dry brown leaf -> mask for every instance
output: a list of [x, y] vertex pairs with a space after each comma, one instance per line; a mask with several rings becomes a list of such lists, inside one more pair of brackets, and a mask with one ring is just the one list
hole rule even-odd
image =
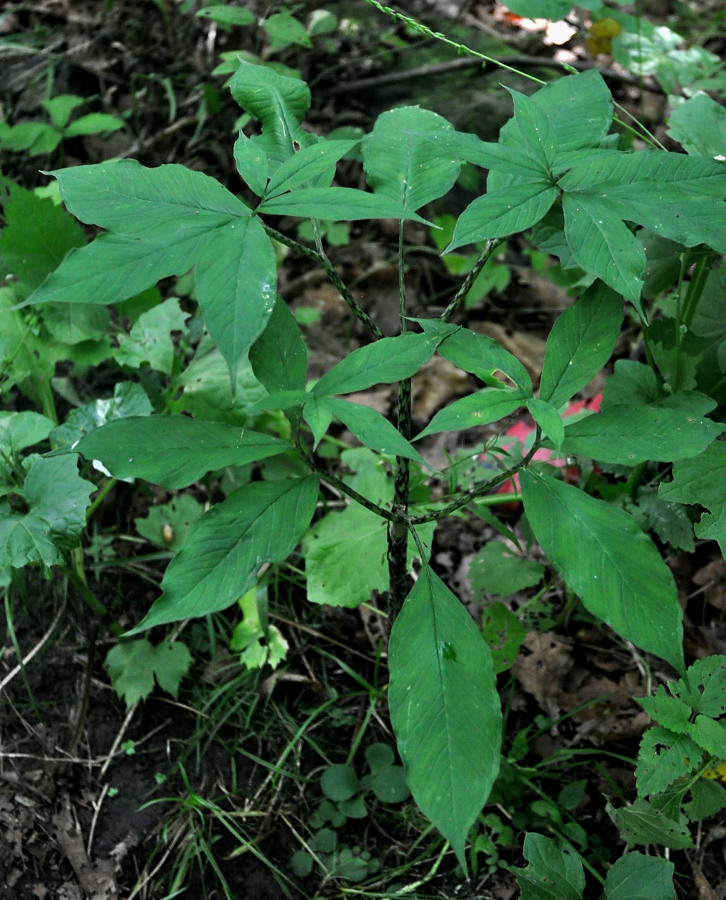
[[524, 691], [534, 696], [542, 709], [552, 718], [556, 718], [560, 711], [560, 695], [564, 678], [574, 664], [571, 655], [571, 642], [554, 634], [540, 634], [529, 631], [521, 647], [525, 652], [520, 651], [514, 666], [515, 673]]

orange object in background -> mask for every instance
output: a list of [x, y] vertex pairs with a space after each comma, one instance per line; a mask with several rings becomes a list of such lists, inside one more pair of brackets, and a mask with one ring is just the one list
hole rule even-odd
[[603, 18], [592, 23], [590, 27], [588, 36], [586, 39], [586, 46], [589, 53], [594, 56], [601, 54], [609, 54], [612, 50], [612, 39], [619, 34], [622, 29], [620, 24], [612, 18]]

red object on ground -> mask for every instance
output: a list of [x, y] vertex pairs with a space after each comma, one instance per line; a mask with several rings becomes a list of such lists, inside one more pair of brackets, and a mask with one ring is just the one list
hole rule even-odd
[[[567, 464], [566, 459], [553, 457], [553, 451], [541, 448], [534, 455], [533, 460], [549, 461], [553, 465], [564, 469], [566, 480], [571, 483], [576, 483], [579, 476], [579, 470], [577, 466]], [[534, 431], [536, 426], [531, 416], [525, 415], [507, 431], [505, 436], [519, 440], [523, 446]], [[598, 393], [590, 401], [580, 400], [570, 403], [563, 416], [570, 416], [583, 410], [598, 412], [602, 401], [602, 394]], [[520, 488], [518, 475], [516, 473], [512, 478], [505, 482], [497, 488], [496, 493], [504, 494], [518, 492]], [[514, 445], [514, 441], [502, 443], [503, 449], [509, 449]], [[479, 457], [481, 461], [486, 461], [486, 453]]]

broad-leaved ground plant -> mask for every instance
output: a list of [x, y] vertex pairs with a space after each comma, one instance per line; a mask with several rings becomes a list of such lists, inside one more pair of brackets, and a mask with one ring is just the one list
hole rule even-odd
[[[682, 505], [706, 508], [694, 532], [724, 544], [724, 480], [711, 477], [726, 461], [723, 425], [709, 416], [724, 399], [723, 350], [726, 326], [718, 308], [726, 275], [718, 255], [726, 252], [725, 164], [691, 145], [685, 155], [651, 147], [633, 152], [632, 140], [613, 129], [613, 98], [597, 71], [564, 77], [529, 96], [512, 91], [514, 113], [495, 144], [458, 131], [439, 114], [411, 106], [386, 111], [362, 139], [325, 140], [302, 127], [311, 94], [303, 81], [243, 62], [230, 83], [234, 99], [261, 128], [253, 137], [240, 132], [233, 155], [248, 190], [245, 201], [203, 173], [172, 164], [150, 169], [128, 160], [53, 171], [66, 209], [83, 222], [105, 230], [89, 244], [79, 237], [42, 284], [30, 284], [16, 312], [70, 309], [82, 317], [150, 291], [160, 279], [194, 270], [194, 291], [209, 339], [233, 386], [249, 365], [265, 391], [246, 407], [249, 416], [277, 410], [277, 432], [181, 413], [168, 393], [125, 416], [102, 416], [56, 438], [52, 455], [23, 460], [20, 453], [54, 433], [52, 414], [31, 419], [10, 415], [0, 434], [5, 483], [0, 538], [2, 573], [32, 563], [63, 565], [78, 543], [93, 485], [76, 474], [78, 456], [120, 479], [142, 479], [169, 489], [182, 489], [213, 471], [279, 459], [290, 465], [269, 467], [190, 523], [185, 542], [166, 568], [161, 595], [108, 660], [118, 680], [138, 662], [173, 691], [187, 659], [137, 636], [152, 628], [227, 609], [262, 584], [269, 566], [282, 562], [302, 543], [309, 601], [356, 608], [376, 589], [389, 591], [392, 624], [388, 649], [390, 714], [410, 791], [421, 810], [448, 839], [465, 871], [467, 834], [490, 794], [501, 764], [502, 718], [492, 652], [473, 619], [432, 567], [429, 556], [436, 521], [461, 510], [495, 521], [487, 502], [497, 488], [517, 475], [528, 523], [552, 566], [588, 611], [622, 638], [669, 663], [682, 680], [643, 703], [659, 724], [645, 736], [638, 769], [639, 803], [655, 805], [680, 835], [682, 800], [714, 758], [726, 758], [722, 697], [699, 689], [709, 672], [721, 685], [722, 660], [686, 670], [682, 642], [682, 614], [672, 573], [646, 532], [667, 503], [680, 512], [683, 534], [663, 540], [693, 540], [692, 524]], [[457, 312], [502, 239], [527, 231], [535, 246], [575, 274], [580, 293], [551, 329], [538, 391], [523, 363], [494, 340], [456, 324]], [[487, 169], [487, 189], [458, 216], [446, 252], [480, 243], [478, 255], [458, 293], [440, 316], [411, 318], [404, 287], [406, 219], [425, 223], [426, 206], [452, 190], [464, 162]], [[276, 292], [278, 243], [319, 264], [371, 338], [314, 382], [307, 380], [307, 353], [298, 324]], [[400, 333], [387, 337], [349, 291], [325, 253], [318, 223], [392, 218], [399, 223]], [[426, 460], [426, 436], [494, 424], [525, 409], [537, 423], [532, 442], [518, 454], [491, 446], [499, 467], [444, 500], [433, 500], [425, 481], [438, 476]], [[411, 380], [435, 353], [479, 379], [482, 388], [444, 408], [416, 435], [411, 424]], [[566, 897], [581, 897], [585, 878], [578, 856], [532, 834], [524, 848], [530, 865], [519, 874], [524, 896], [540, 897], [539, 884], [566, 884]], [[600, 412], [563, 419], [564, 408], [610, 360], [628, 307], [641, 320], [647, 362], [619, 361], [605, 383]], [[649, 487], [649, 502], [615, 504], [562, 479], [557, 468], [533, 459], [540, 447], [560, 458], [584, 457], [617, 474], [630, 500]], [[624, 897], [624, 883], [666, 885], [657, 897], [673, 896], [669, 862], [630, 852], [608, 872], [603, 897]], [[336, 474], [318, 451], [334, 421], [343, 424], [362, 446], [344, 452], [347, 474]], [[380, 383], [399, 385], [397, 423], [345, 397]], [[369, 190], [333, 186], [338, 161], [359, 153]], [[159, 353], [141, 317], [123, 344], [128, 362]], [[648, 307], [656, 275], [678, 283], [668, 314], [654, 323]], [[303, 244], [277, 229], [281, 217], [311, 221], [315, 246]], [[167, 333], [185, 322], [177, 302], [170, 299], [143, 314], [163, 317]], [[351, 502], [314, 520], [323, 485], [330, 485]], [[633, 843], [652, 843], [635, 829], [626, 810], [613, 812]], [[667, 274], [656, 266], [669, 248]], [[155, 365], [173, 371], [171, 355]], [[668, 760], [667, 773], [652, 760]]]

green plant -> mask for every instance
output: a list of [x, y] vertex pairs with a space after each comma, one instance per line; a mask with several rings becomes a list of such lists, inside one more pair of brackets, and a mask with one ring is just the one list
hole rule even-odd
[[50, 122], [30, 121], [9, 125], [5, 122], [0, 122], [0, 151], [23, 152], [30, 156], [38, 156], [53, 153], [64, 140], [75, 137], [109, 133], [124, 127], [124, 123], [115, 116], [103, 113], [89, 113], [71, 121], [72, 115], [77, 108], [89, 101], [76, 95], [67, 94], [43, 100], [41, 104], [48, 115]]
[[[466, 871], [466, 838], [499, 773], [502, 720], [491, 651], [472, 619], [428, 562], [435, 521], [460, 510], [490, 508], [509, 500], [495, 489], [517, 474], [528, 523], [552, 566], [593, 617], [685, 675], [680, 607], [672, 574], [657, 548], [628, 512], [607, 500], [605, 477], [589, 492], [560, 480], [558, 469], [532, 460], [541, 446], [563, 457], [587, 457], [626, 476], [612, 479], [621, 494], [651, 483], [662, 498], [711, 509], [696, 528], [724, 544], [720, 487], [679, 475], [709, 454], [721, 458], [723, 425], [708, 418], [723, 388], [723, 376], [714, 375], [712, 333], [694, 358], [689, 347], [709, 279], [724, 276], [713, 264], [726, 247], [723, 211], [726, 169], [713, 159], [649, 149], [632, 153], [623, 134], [612, 133], [613, 99], [597, 71], [565, 77], [529, 96], [512, 91], [514, 115], [494, 144], [456, 131], [443, 117], [415, 107], [384, 112], [364, 140], [323, 140], [301, 127], [311, 96], [304, 82], [243, 62], [230, 83], [236, 102], [263, 127], [255, 138], [240, 132], [233, 153], [255, 208], [203, 174], [173, 164], [150, 170], [129, 160], [55, 171], [65, 205], [81, 220], [107, 230], [90, 244], [73, 250], [21, 307], [57, 303], [117, 304], [194, 265], [196, 300], [233, 385], [248, 362], [268, 395], [245, 407], [247, 416], [282, 410], [288, 423], [275, 434], [174, 412], [122, 418], [102, 424], [62, 452], [101, 462], [116, 478], [140, 478], [176, 491], [225, 466], [243, 467], [279, 457], [288, 464], [241, 485], [197, 520], [163, 577], [162, 594], [131, 634], [225, 609], [256, 587], [262, 568], [284, 562], [302, 541], [310, 600], [352, 607], [367, 601], [373, 588], [390, 589], [389, 708], [409, 787], [417, 804], [449, 841]], [[556, 256], [564, 268], [579, 270], [585, 290], [558, 319], [549, 337], [538, 397], [525, 366], [495, 341], [451, 322], [500, 240], [528, 230], [537, 249]], [[403, 279], [406, 261], [403, 223], [450, 190], [464, 161], [488, 169], [487, 190], [458, 217], [448, 250], [482, 242], [479, 256], [453, 301], [439, 319], [409, 317]], [[276, 216], [328, 221], [392, 218], [399, 222], [400, 335], [386, 338], [343, 283], [317, 238], [314, 248], [298, 243], [269, 224]], [[277, 294], [275, 241], [318, 263], [372, 338], [311, 385], [306, 385], [306, 351], [297, 323]], [[423, 473], [431, 471], [418, 447], [428, 434], [496, 423], [522, 408], [537, 422], [532, 443], [518, 459], [500, 450], [498, 469], [446, 500], [433, 501]], [[485, 387], [442, 410], [414, 437], [411, 425], [410, 380], [435, 353], [476, 376]], [[649, 365], [620, 361], [605, 385], [602, 411], [565, 423], [560, 410], [612, 358], [627, 300], [641, 321]], [[672, 316], [653, 322], [644, 292], [651, 241], [677, 244], [679, 261]], [[335, 419], [365, 445], [346, 474], [337, 475], [317, 451]], [[397, 428], [378, 412], [343, 398], [378, 383], [399, 383]], [[360, 144], [369, 191], [330, 186], [337, 162]], [[312, 526], [322, 481], [352, 501], [343, 511], [328, 511]], [[550, 854], [542, 837], [530, 836], [524, 847], [535, 873], [520, 876], [524, 883], [535, 883]], [[612, 884], [635, 868], [642, 878], [651, 862], [631, 853], [609, 871], [605, 896], [618, 896]], [[572, 897], [582, 894], [578, 858], [556, 852]], [[664, 481], [665, 464], [674, 463], [673, 483]]]

